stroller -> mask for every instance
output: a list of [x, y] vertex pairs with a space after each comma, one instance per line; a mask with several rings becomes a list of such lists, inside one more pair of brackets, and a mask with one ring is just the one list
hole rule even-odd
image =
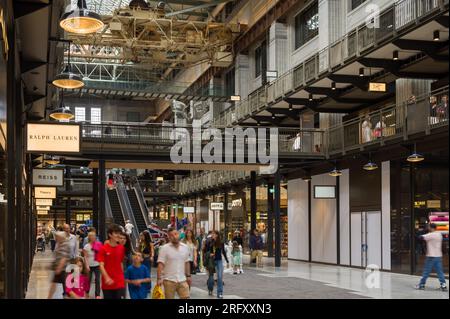
[[45, 252], [45, 242], [44, 238], [41, 238], [41, 237], [37, 239], [37, 251]]

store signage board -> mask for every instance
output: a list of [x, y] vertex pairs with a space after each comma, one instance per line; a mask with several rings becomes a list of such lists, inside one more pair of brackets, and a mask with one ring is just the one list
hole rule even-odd
[[232, 207], [242, 207], [242, 199], [235, 199], [237, 200], [233, 200], [232, 203]]
[[55, 199], [56, 197], [56, 187], [34, 187], [35, 193], [34, 192], [35, 196], [33, 196], [37, 199]]
[[35, 201], [35, 205], [38, 206], [52, 206], [53, 204], [53, 200], [51, 199], [36, 199]]
[[30, 153], [39, 153], [48, 152], [56, 154], [61, 153], [80, 153], [80, 135], [81, 126], [77, 124], [59, 124], [37, 123], [27, 123], [26, 132], [27, 137], [26, 142], [26, 150]]
[[372, 92], [386, 92], [386, 83], [380, 82], [370, 82], [369, 85], [369, 91]]
[[37, 213], [37, 215], [48, 215], [48, 211], [44, 210], [38, 210]]
[[233, 206], [232, 207], [232, 203], [229, 202], [228, 205], [228, 210], [232, 210]]
[[33, 185], [38, 186], [63, 186], [64, 184], [64, 170], [62, 169], [33, 169]]
[[329, 186], [325, 185], [321, 186], [316, 185], [315, 187], [314, 185], [314, 198], [317, 199], [335, 199], [336, 197], [336, 186]]
[[43, 210], [48, 211], [50, 210], [50, 206], [36, 206], [36, 210], [37, 210], [45, 211]]
[[195, 212], [195, 208], [193, 207], [189, 207], [185, 206], [187, 207], [183, 207], [183, 212], [186, 213], [193, 213]]
[[441, 201], [439, 200], [427, 200], [427, 208], [441, 208]]
[[222, 202], [211, 202], [210, 207], [211, 210], [224, 210], [224, 203]]

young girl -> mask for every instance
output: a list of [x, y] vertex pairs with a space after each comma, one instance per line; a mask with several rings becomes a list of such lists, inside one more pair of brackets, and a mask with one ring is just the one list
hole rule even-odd
[[[78, 257], [71, 260], [71, 264], [75, 272], [69, 273], [66, 279], [66, 293], [70, 298], [75, 299], [87, 299], [90, 286], [89, 288], [89, 279], [88, 277], [89, 269], [86, 263], [85, 264], [85, 259], [81, 257]], [[75, 276], [79, 275], [78, 280]]]
[[242, 273], [241, 264], [241, 257], [242, 247], [237, 241], [233, 241], [233, 247], [232, 251], [233, 261], [233, 274], [238, 274], [238, 272]]

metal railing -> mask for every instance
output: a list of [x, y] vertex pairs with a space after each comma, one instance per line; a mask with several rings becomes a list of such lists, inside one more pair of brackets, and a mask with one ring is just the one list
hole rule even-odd
[[139, 238], [139, 234], [136, 225], [137, 225], [130, 202], [129, 203], [128, 195], [126, 191], [126, 187], [124, 183], [121, 175], [116, 174], [114, 177], [117, 192], [120, 206], [121, 208], [124, 219], [123, 221], [130, 220], [133, 225], [135, 225], [130, 236], [133, 243], [137, 243]]
[[156, 181], [158, 180], [144, 180], [140, 179], [139, 182], [141, 189], [145, 192], [151, 192], [166, 193], [177, 192], [178, 187], [177, 186], [178, 181], [172, 180]]
[[138, 178], [134, 176], [131, 180], [131, 184], [133, 187], [136, 194], [143, 217], [147, 227], [150, 223], [149, 224], [148, 214], [149, 210], [145, 201], [145, 199]]
[[[368, 26], [365, 22], [345, 35], [337, 41], [309, 57], [283, 74], [275, 80], [261, 87], [225, 111], [225, 115], [221, 118], [232, 118], [234, 123], [244, 119], [259, 110], [283, 97], [292, 90], [307, 86], [311, 82], [327, 72], [331, 72], [335, 69], [346, 64], [351, 59], [359, 56], [380, 43], [394, 37], [400, 31], [419, 23], [421, 19], [440, 12], [450, 2], [446, 0], [402, 0], [395, 3], [381, 12], [379, 19], [373, 22], [378, 24], [377, 28]], [[227, 121], [219, 120], [219, 125], [229, 125]]]
[[413, 96], [409, 100], [397, 105], [389, 105], [379, 110], [366, 114], [332, 127], [326, 130], [326, 151], [328, 156], [340, 153], [344, 153], [371, 144], [383, 144], [387, 141], [398, 138], [406, 139], [411, 135], [418, 133], [424, 133], [428, 134], [434, 129], [443, 126], [448, 126], [449, 115], [448, 108], [448, 103], [449, 89], [447, 87], [419, 96]]
[[[86, 181], [86, 179], [78, 178], [66, 178], [65, 180], [65, 184], [70, 182], [70, 191], [77, 192], [92, 192], [93, 190], [93, 186], [92, 182], [91, 182]], [[60, 191], [65, 192], [66, 190], [66, 185], [57, 187], [57, 190]]]
[[250, 178], [250, 171], [208, 171], [191, 177], [185, 178], [180, 181], [178, 189], [178, 194], [186, 194], [195, 192], [202, 191], [222, 185], [234, 183], [245, 180]]

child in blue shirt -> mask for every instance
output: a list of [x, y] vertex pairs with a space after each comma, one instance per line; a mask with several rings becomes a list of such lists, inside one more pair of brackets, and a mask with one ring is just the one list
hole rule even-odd
[[148, 268], [142, 264], [143, 260], [142, 254], [138, 252], [134, 252], [132, 257], [133, 263], [127, 269], [125, 273], [125, 278], [128, 285], [129, 293], [131, 299], [146, 299], [149, 291], [148, 287], [151, 282], [150, 272]]

